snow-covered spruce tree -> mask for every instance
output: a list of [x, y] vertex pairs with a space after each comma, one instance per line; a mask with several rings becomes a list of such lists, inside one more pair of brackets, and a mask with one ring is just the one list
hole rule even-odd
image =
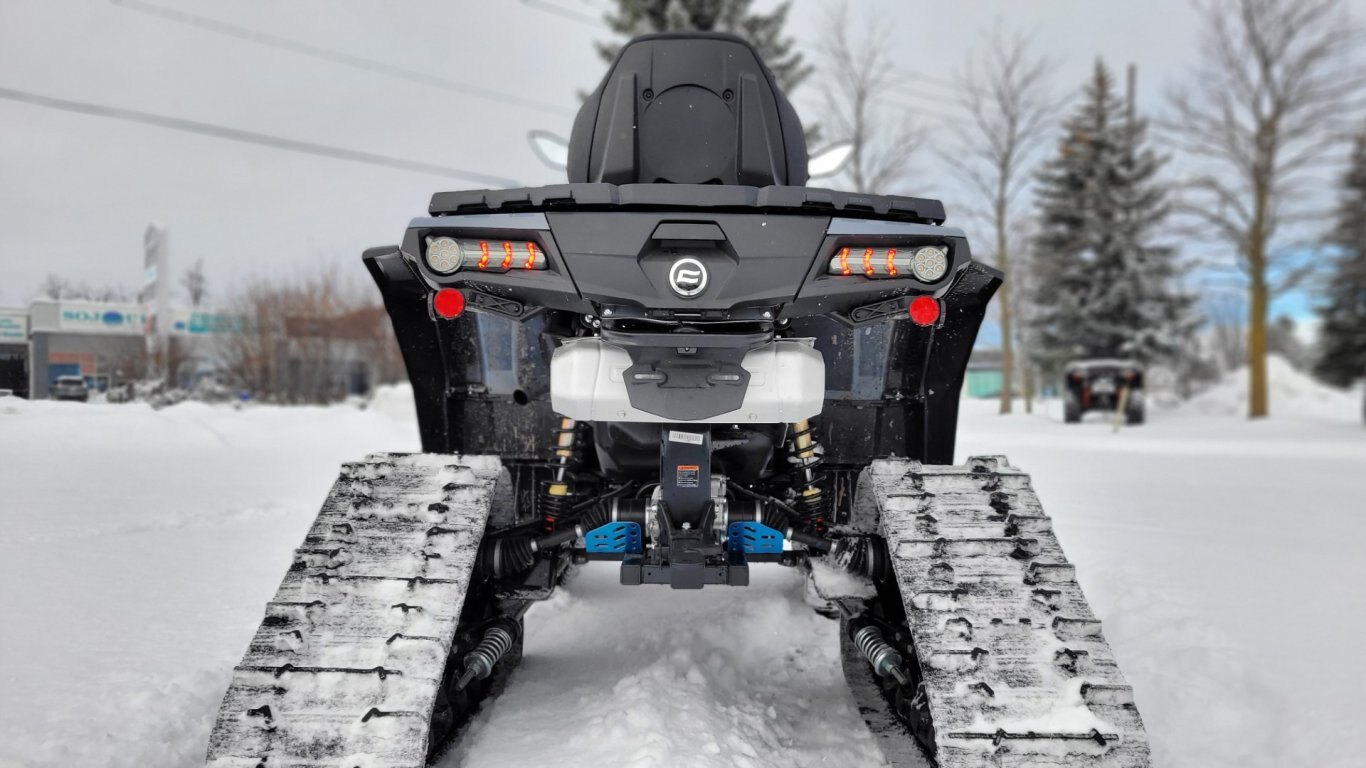
[[1343, 178], [1343, 191], [1337, 214], [1337, 222], [1330, 236], [1331, 243], [1338, 251], [1334, 261], [1333, 270], [1325, 286], [1326, 302], [1320, 309], [1322, 320], [1319, 359], [1314, 369], [1319, 377], [1333, 384], [1345, 386], [1366, 375], [1366, 131], [1356, 138], [1349, 167]]
[[1031, 242], [1034, 358], [1044, 373], [1055, 376], [1070, 358], [1127, 357], [1147, 363], [1171, 359], [1181, 353], [1198, 323], [1192, 312], [1194, 297], [1181, 292], [1176, 251], [1153, 241], [1168, 211], [1166, 192], [1156, 178], [1163, 162], [1146, 143], [1147, 122], [1132, 115], [1115, 91], [1109, 70], [1099, 60], [1078, 110], [1064, 121], [1064, 135], [1056, 156], [1047, 161], [1037, 175], [1036, 197], [1038, 233]]

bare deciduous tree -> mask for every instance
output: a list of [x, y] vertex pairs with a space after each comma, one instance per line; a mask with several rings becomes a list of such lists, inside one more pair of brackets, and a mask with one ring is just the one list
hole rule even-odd
[[835, 6], [828, 6], [823, 25], [826, 31], [820, 48], [822, 89], [825, 103], [822, 123], [831, 127], [834, 138], [853, 142], [853, 152], [846, 170], [856, 191], [868, 193], [885, 193], [907, 176], [914, 156], [924, 142], [924, 131], [907, 114], [894, 114], [880, 99], [897, 76], [891, 53], [897, 49], [892, 43], [892, 30], [872, 16], [863, 19], [858, 30], [847, 1]]
[[252, 280], [230, 303], [231, 313], [241, 320], [238, 332], [217, 334], [218, 352], [230, 383], [262, 400], [282, 402], [326, 402], [344, 396], [351, 388], [353, 376], [367, 375], [369, 385], [401, 380], [404, 374], [401, 357], [385, 311], [362, 285], [323, 271], [291, 280]]
[[1247, 352], [1250, 375], [1248, 416], [1253, 419], [1269, 414], [1266, 369], [1268, 308], [1275, 294], [1293, 288], [1305, 274], [1301, 249], [1289, 242], [1315, 199], [1309, 194], [1317, 166], [1330, 156], [1329, 150], [1342, 137], [1340, 119], [1351, 112], [1351, 96], [1362, 86], [1363, 73], [1350, 67], [1351, 46], [1361, 38], [1347, 22], [1341, 0], [1202, 0], [1199, 6], [1204, 26], [1200, 64], [1184, 79], [1189, 85], [1172, 91], [1173, 131], [1185, 153], [1205, 161], [1206, 170], [1187, 179], [1181, 211], [1198, 222], [1203, 231], [1233, 252], [1247, 283]]
[[[1026, 37], [1008, 36], [998, 28], [988, 37], [982, 51], [975, 51], [956, 78], [961, 104], [968, 117], [958, 131], [959, 143], [944, 156], [969, 186], [979, 194], [994, 232], [994, 261], [1001, 270], [1009, 270], [1013, 204], [1030, 179], [1029, 168], [1052, 125], [1056, 105], [1050, 96], [1047, 82], [1052, 66], [1047, 59], [1033, 55]], [[1002, 382], [1000, 413], [1010, 413], [1012, 409], [1015, 334], [1011, 290], [999, 292], [996, 301], [1001, 330]]]
[[116, 285], [92, 286], [86, 283], [79, 283], [50, 273], [42, 282], [36, 292], [37, 297], [55, 300], [83, 300], [101, 302], [126, 302], [130, 300], [129, 292], [121, 286]]
[[1245, 364], [1247, 360], [1246, 301], [1242, 296], [1219, 292], [1207, 301], [1206, 313], [1212, 330], [1211, 341], [1221, 367], [1225, 370], [1232, 370]]
[[54, 300], [58, 300], [70, 296], [72, 288], [68, 280], [55, 274], [48, 274], [44, 279], [37, 292], [39, 297]]
[[1030, 354], [1034, 334], [1032, 322], [1037, 304], [1032, 301], [1035, 290], [1033, 260], [1039, 256], [1029, 246], [1038, 229], [1038, 221], [1034, 216], [1026, 215], [1015, 220], [1007, 237], [1007, 247], [1015, 264], [1011, 274], [1003, 287], [1004, 292], [1009, 294], [1009, 301], [1014, 311], [1014, 355], [1021, 381], [1021, 393], [1026, 414], [1033, 412], [1033, 402], [1038, 393], [1038, 368]]

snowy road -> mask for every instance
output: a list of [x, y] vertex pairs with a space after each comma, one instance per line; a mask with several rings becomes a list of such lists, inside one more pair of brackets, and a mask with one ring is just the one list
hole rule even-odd
[[[0, 401], [0, 767], [168, 767], [199, 765], [209, 724], [225, 683], [341, 461], [376, 450], [412, 450], [417, 438], [406, 406], [399, 397], [365, 412], [350, 407], [246, 410], [185, 404], [171, 409]], [[1044, 416], [998, 418], [986, 403], [966, 403], [959, 453], [1005, 453], [1029, 472], [1133, 685], [1163, 766], [1356, 766], [1366, 750], [1358, 709], [1366, 661], [1356, 650], [1366, 630], [1359, 608], [1366, 603], [1366, 436], [1345, 398], [1342, 406], [1299, 409], [1312, 415], [1253, 425], [1191, 407], [1115, 435], [1099, 421], [1071, 428]], [[534, 764], [664, 766], [877, 765], [876, 754], [841, 680], [834, 625], [809, 612], [792, 573], [770, 568], [749, 589], [680, 594], [616, 588], [610, 568], [588, 568], [565, 592], [529, 613], [527, 657], [504, 697], [482, 715], [460, 752], [445, 759], [446, 768]]]

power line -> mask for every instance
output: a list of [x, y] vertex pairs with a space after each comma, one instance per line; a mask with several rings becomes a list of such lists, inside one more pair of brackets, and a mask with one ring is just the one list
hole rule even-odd
[[521, 184], [514, 180], [462, 169], [325, 145], [175, 117], [127, 109], [61, 99], [9, 88], [0, 87], [0, 98], [46, 108], [120, 120], [213, 137], [334, 159], [339, 159], [402, 170], [463, 179], [497, 187], [517, 187]]
[[183, 11], [134, 0], [110, 0], [115, 6], [155, 16], [177, 23], [318, 59], [371, 72], [502, 103], [517, 105], [554, 114], [572, 116], [577, 113], [573, 108], [521, 97], [424, 72], [400, 67], [384, 62], [314, 45], [298, 40], [272, 34]]
[[584, 13], [560, 6], [548, 0], [522, 0], [523, 4], [532, 9], [542, 11], [597, 28], [603, 28], [603, 18], [595, 17]]

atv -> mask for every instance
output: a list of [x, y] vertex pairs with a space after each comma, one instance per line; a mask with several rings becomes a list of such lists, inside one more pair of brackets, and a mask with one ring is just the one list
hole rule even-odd
[[1139, 363], [1129, 360], [1107, 359], [1088, 359], [1070, 362], [1064, 370], [1064, 422], [1079, 423], [1088, 411], [1103, 411], [1123, 415], [1127, 424], [1134, 425], [1145, 423], [1144, 388], [1144, 369]]
[[567, 149], [567, 185], [438, 193], [396, 246], [369, 249], [363, 256], [393, 323], [415, 394], [423, 454], [379, 454], [345, 466], [234, 674], [209, 741], [210, 766], [428, 766], [458, 739], [480, 705], [501, 690], [520, 657], [528, 606], [553, 594], [572, 569], [595, 560], [617, 567], [623, 589], [743, 589], [753, 567], [800, 568], [814, 606], [839, 622], [846, 678], [891, 764], [911, 766], [1147, 766], [1148, 747], [1134, 700], [1025, 474], [995, 455], [953, 464], [958, 404], [966, 363], [1001, 273], [974, 260], [964, 232], [947, 226], [938, 200], [810, 189], [802, 124], [752, 46], [735, 37], [703, 32], [640, 36], [626, 45], [578, 114]]

